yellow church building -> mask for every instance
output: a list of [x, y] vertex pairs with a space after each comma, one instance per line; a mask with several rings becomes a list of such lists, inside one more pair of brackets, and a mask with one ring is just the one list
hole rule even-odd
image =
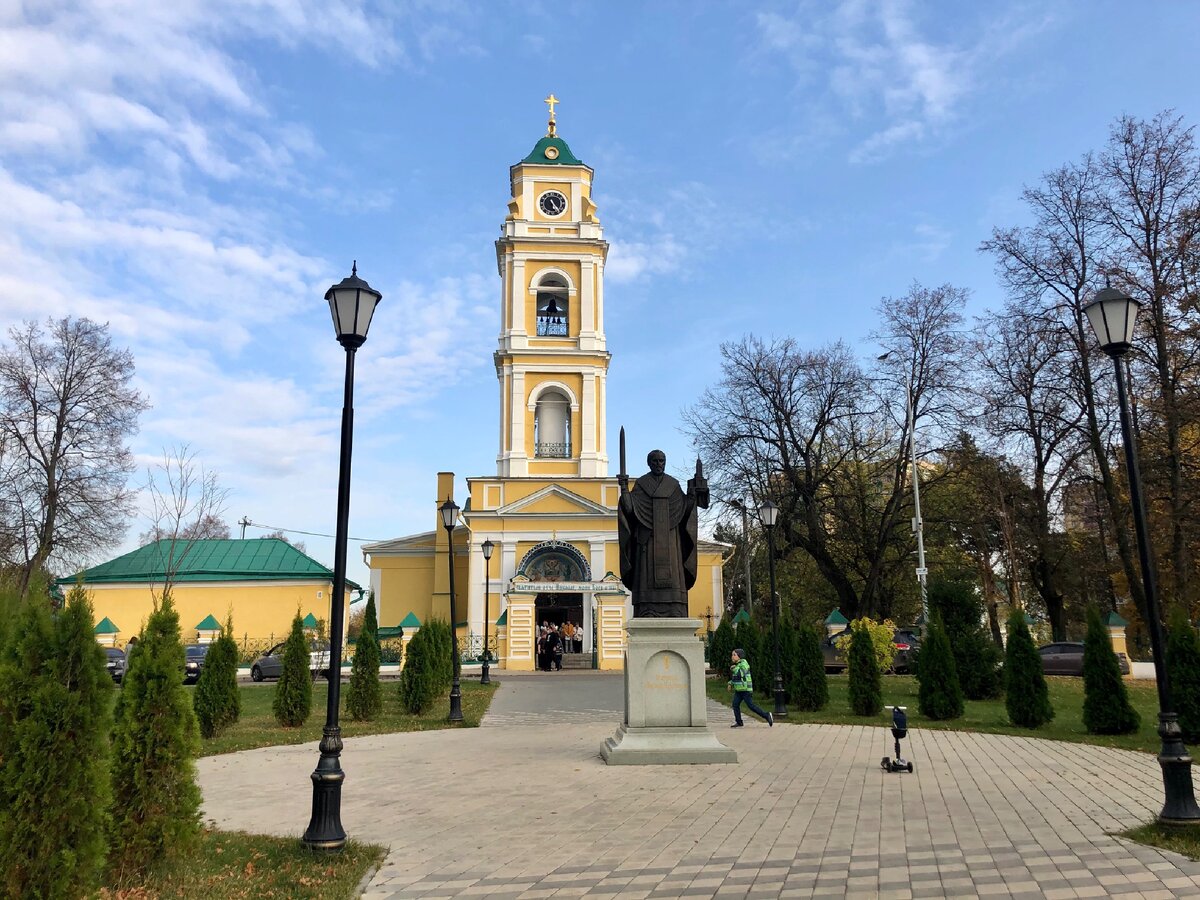
[[[557, 134], [552, 94], [549, 128], [527, 157], [510, 168], [511, 197], [495, 248], [501, 290], [500, 331], [494, 357], [498, 386], [498, 449], [495, 474], [467, 478], [461, 523], [452, 531], [457, 628], [465, 652], [478, 655], [487, 619], [490, 645], [504, 668], [533, 670], [538, 624], [569, 622], [582, 631], [582, 651], [604, 669], [622, 668], [625, 648], [625, 626], [632, 613], [630, 596], [619, 576], [616, 509], [620, 490], [607, 456], [607, 375], [611, 357], [605, 337], [604, 270], [608, 248], [591, 194], [594, 174]], [[362, 546], [382, 626], [450, 618], [450, 540], [435, 509], [431, 509], [434, 530]], [[696, 583], [689, 594], [689, 614], [715, 627], [723, 607], [722, 566], [726, 545], [700, 540]], [[455, 476], [447, 471], [437, 475], [435, 507], [454, 496]], [[631, 477], [643, 473], [643, 458], [630, 458]], [[483, 559], [485, 541], [495, 548], [490, 560]]]

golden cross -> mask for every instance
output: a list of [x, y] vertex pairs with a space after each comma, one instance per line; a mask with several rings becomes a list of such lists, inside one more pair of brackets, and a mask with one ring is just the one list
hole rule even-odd
[[554, 106], [560, 102], [552, 93], [543, 101], [548, 105], [551, 119], [553, 120], [555, 113]]

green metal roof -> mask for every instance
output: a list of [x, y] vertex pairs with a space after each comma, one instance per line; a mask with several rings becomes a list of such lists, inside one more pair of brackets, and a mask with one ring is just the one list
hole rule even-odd
[[733, 617], [733, 624], [737, 624], [750, 621], [750, 615], [744, 607]]
[[381, 627], [377, 629], [377, 638], [381, 640], [385, 639], [398, 638], [403, 636], [404, 630], [402, 626], [393, 626]]
[[826, 625], [840, 624], [842, 625], [849, 624], [849, 620], [840, 612], [840, 608], [833, 610], [825, 620]]
[[[332, 580], [333, 571], [279, 538], [252, 538], [241, 540], [198, 540], [191, 543], [178, 567], [173, 580], [177, 583], [216, 581], [319, 580]], [[81, 579], [85, 583], [153, 582], [165, 580], [165, 567], [170, 556], [171, 540], [165, 539], [153, 542], [138, 549], [69, 577], [58, 579], [57, 584], [70, 585]], [[348, 579], [346, 583], [350, 589], [361, 590], [359, 585]], [[176, 556], [183, 552], [182, 545], [177, 548]]]
[[319, 621], [311, 612], [306, 615], [302, 621], [303, 628], [319, 628]]
[[[584, 166], [583, 162], [574, 156], [566, 142], [560, 138], [547, 136], [540, 139], [529, 155], [523, 159], [522, 163], [542, 165], [563, 165]], [[557, 151], [557, 155], [554, 159], [547, 156], [546, 150], [553, 146]]]
[[419, 620], [411, 610], [400, 623], [399, 627], [404, 628], [418, 628], [422, 625]]
[[505, 609], [495, 623], [497, 627], [505, 627], [507, 624], [507, 614], [508, 610]]
[[103, 635], [106, 634], [116, 634], [120, 632], [119, 627], [114, 624], [109, 617], [105, 616], [94, 628], [94, 633]]
[[215, 631], [220, 630], [221, 626], [212, 614], [209, 614], [205, 619], [195, 626], [195, 630], [200, 631]]
[[1111, 627], [1119, 627], [1128, 625], [1128, 621], [1126, 620], [1114, 611], [1109, 613], [1106, 620], [1106, 624]]

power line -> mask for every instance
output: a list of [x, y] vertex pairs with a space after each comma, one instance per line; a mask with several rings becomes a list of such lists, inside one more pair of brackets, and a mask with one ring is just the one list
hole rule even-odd
[[[280, 527], [264, 524], [252, 522], [245, 517], [238, 524], [243, 526], [243, 533], [246, 526], [264, 530], [275, 531], [286, 533], [310, 536], [317, 536], [327, 538], [336, 539], [336, 535]], [[364, 538], [348, 537], [347, 540], [363, 543], [368, 542], [377, 542], [384, 539], [368, 539]]]

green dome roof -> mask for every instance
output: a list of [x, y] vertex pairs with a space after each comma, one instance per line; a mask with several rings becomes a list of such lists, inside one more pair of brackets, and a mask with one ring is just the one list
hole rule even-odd
[[[562, 165], [583, 166], [582, 161], [575, 157], [564, 140], [558, 137], [545, 136], [539, 141], [528, 156], [522, 160], [522, 163], [542, 165]], [[548, 148], [554, 148], [554, 152], [547, 156]]]

